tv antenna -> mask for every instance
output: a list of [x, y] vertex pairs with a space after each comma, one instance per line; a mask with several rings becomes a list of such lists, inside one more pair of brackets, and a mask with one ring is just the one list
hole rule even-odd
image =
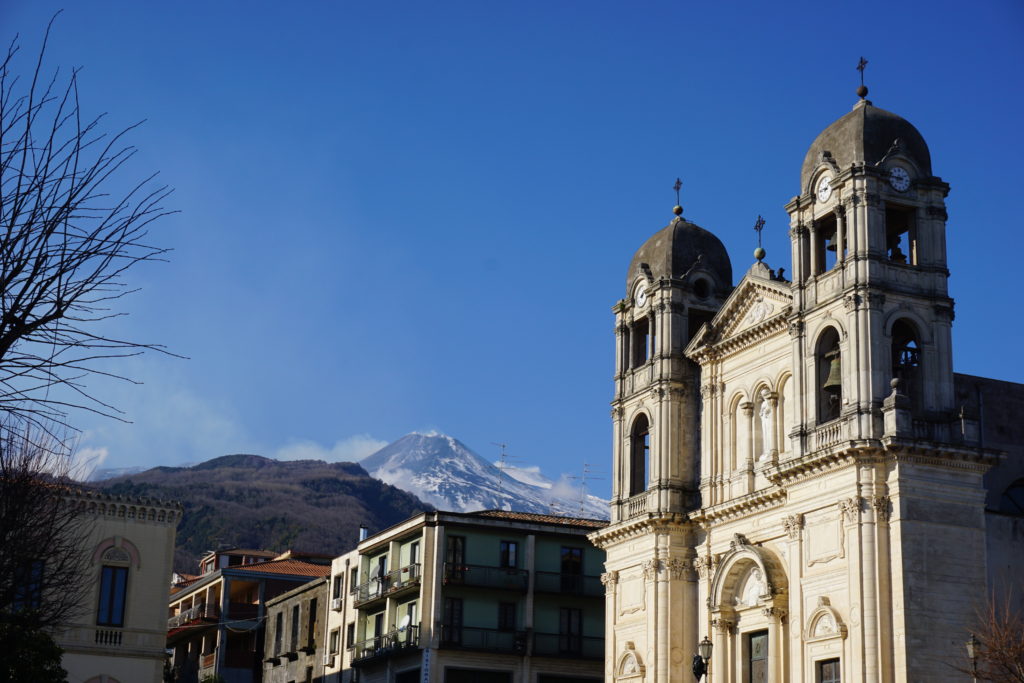
[[507, 443], [491, 442], [492, 445], [498, 446], [500, 450], [498, 466], [498, 491], [499, 499], [504, 497], [504, 493], [503, 489], [504, 483], [504, 470], [509, 466], [508, 462], [519, 458], [507, 454]]
[[604, 474], [604, 472], [594, 469], [595, 465], [588, 463], [584, 463], [581, 476], [567, 476], [566, 479], [571, 480], [576, 480], [580, 481], [579, 513], [583, 517], [587, 498], [587, 481], [599, 480], [603, 480], [603, 477], [593, 476], [596, 474]]

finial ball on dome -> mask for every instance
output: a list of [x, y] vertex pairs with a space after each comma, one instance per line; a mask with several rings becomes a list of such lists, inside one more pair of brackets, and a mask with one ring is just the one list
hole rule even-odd
[[866, 98], [868, 93], [868, 89], [865, 85], [860, 85], [857, 89], [856, 93], [861, 99]]
[[679, 205], [676, 205], [673, 209], [673, 213], [677, 216], [681, 216], [683, 212], [683, 207]]
[[764, 259], [766, 255], [766, 251], [761, 247], [756, 247], [753, 253], [756, 260], [760, 261]]

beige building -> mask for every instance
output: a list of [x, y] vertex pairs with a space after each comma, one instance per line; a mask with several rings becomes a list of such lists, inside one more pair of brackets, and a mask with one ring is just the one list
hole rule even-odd
[[964, 645], [990, 590], [1005, 592], [1024, 561], [1024, 386], [954, 374], [951, 335], [953, 304], [947, 290], [945, 182], [933, 174], [928, 146], [911, 123], [863, 99], [816, 138], [802, 161], [800, 194], [785, 206], [790, 216], [791, 276], [767, 266], [763, 250], [734, 288], [729, 256], [715, 235], [678, 216], [637, 251], [628, 271], [625, 298], [615, 305], [617, 354], [613, 408], [614, 476], [611, 525], [590, 536], [608, 554], [605, 681], [692, 682], [692, 659], [705, 635], [713, 646], [708, 675], [712, 682], [969, 681], [953, 667], [968, 665]]
[[588, 541], [586, 534], [605, 525], [604, 521], [492, 510], [470, 513], [426, 512], [362, 540], [354, 552], [336, 559], [332, 567], [332, 597], [327, 626], [324, 678], [331, 683], [592, 683], [601, 680], [604, 651], [604, 589], [599, 580], [605, 555]]
[[89, 535], [84, 539], [91, 581], [79, 618], [65, 630], [55, 635], [56, 642], [64, 651], [62, 662], [70, 681], [82, 683], [128, 683], [161, 681], [165, 661], [166, 609], [163, 603], [171, 577], [176, 528], [182, 516], [181, 505], [143, 498], [130, 498], [86, 491], [68, 498], [89, 520]]

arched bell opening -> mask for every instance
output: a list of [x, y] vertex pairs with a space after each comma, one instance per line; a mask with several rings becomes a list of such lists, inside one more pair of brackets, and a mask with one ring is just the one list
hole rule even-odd
[[839, 344], [839, 335], [836, 329], [829, 326], [819, 337], [815, 352], [816, 366], [817, 421], [821, 423], [836, 419], [840, 416], [842, 401], [842, 362]]
[[921, 408], [923, 396], [923, 375], [921, 366], [922, 358], [920, 346], [920, 338], [914, 325], [909, 320], [901, 319], [894, 324], [892, 330], [892, 377], [900, 381], [900, 391], [911, 399], [911, 406], [915, 411]]
[[895, 204], [887, 203], [885, 209], [886, 251], [886, 255], [889, 261], [904, 265], [919, 265], [919, 251], [918, 236], [916, 226], [916, 210], [912, 207]]
[[630, 434], [629, 492], [629, 496], [637, 495], [645, 491], [647, 487], [650, 464], [650, 455], [651, 445], [649, 420], [645, 414], [640, 414], [634, 422]]

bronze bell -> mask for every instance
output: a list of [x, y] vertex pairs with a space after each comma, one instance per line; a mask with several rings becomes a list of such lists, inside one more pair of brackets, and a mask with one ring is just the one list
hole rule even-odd
[[841, 370], [841, 361], [838, 349], [825, 353], [824, 358], [830, 362], [829, 373], [822, 387], [827, 392], [837, 394], [841, 392], [842, 379]]

